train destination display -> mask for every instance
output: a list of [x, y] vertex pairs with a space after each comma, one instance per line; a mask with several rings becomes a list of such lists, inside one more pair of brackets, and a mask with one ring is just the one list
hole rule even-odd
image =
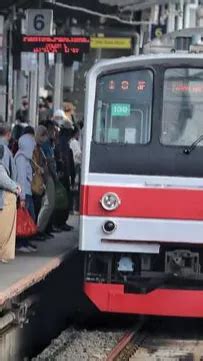
[[83, 36], [33, 36], [21, 35], [17, 43], [14, 43], [14, 52], [18, 51], [22, 52], [45, 53], [58, 53], [74, 55], [79, 55], [83, 53], [88, 53], [90, 46], [90, 38]]
[[179, 82], [173, 81], [175, 82], [172, 82], [169, 91], [170, 89], [172, 93], [181, 93], [198, 94], [202, 94], [203, 92], [203, 82], [199, 83], [201, 82], [196, 83], [198, 82]]

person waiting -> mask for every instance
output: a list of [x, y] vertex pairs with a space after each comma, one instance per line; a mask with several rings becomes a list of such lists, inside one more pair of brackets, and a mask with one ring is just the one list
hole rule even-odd
[[16, 229], [16, 197], [21, 193], [21, 189], [16, 180], [16, 170], [14, 160], [11, 152], [8, 147], [9, 142], [11, 137], [11, 130], [9, 126], [5, 123], [1, 122], [0, 125], [0, 261], [5, 262], [15, 258]]
[[[27, 128], [24, 135], [20, 137], [18, 144], [19, 148], [15, 156], [15, 161], [17, 172], [17, 180], [21, 187], [22, 191], [20, 195], [20, 206], [27, 209], [34, 222], [35, 220], [35, 216], [33, 200], [32, 195], [32, 179], [33, 175], [32, 170], [32, 158], [34, 149], [36, 145], [34, 134], [34, 130], [30, 126], [28, 130]], [[28, 239], [19, 239], [17, 242], [17, 251], [24, 253], [36, 252], [37, 247], [30, 243]]]

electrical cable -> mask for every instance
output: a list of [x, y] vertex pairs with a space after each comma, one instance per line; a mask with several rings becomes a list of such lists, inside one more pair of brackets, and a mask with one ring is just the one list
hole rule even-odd
[[[66, 4], [56, 1], [54, 4], [54, 5], [72, 10], [73, 10], [86, 13], [91, 15], [104, 18], [109, 19], [125, 24], [133, 26], [136, 25], [147, 24], [151, 24], [151, 22], [149, 21], [130, 21], [122, 19], [119, 16], [106, 14], [91, 10], [92, 9], [89, 9], [77, 6]], [[45, 0], [46, 3], [50, 3], [53, 4], [50, 0]]]

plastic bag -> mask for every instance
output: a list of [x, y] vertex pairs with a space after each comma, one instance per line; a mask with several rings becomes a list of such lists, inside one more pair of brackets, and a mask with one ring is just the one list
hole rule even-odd
[[55, 205], [55, 209], [58, 210], [64, 210], [68, 208], [68, 199], [67, 192], [65, 188], [62, 184], [61, 182], [57, 181], [56, 184]]
[[31, 237], [37, 234], [38, 230], [37, 227], [29, 213], [27, 209], [21, 207], [17, 209], [17, 216], [16, 235], [18, 237]]

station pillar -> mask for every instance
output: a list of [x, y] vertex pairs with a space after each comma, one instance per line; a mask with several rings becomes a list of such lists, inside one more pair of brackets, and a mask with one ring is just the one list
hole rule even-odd
[[55, 69], [55, 73], [54, 92], [54, 111], [61, 108], [62, 104], [63, 92], [63, 80], [64, 68], [62, 60], [62, 54], [57, 54], [56, 57]]

